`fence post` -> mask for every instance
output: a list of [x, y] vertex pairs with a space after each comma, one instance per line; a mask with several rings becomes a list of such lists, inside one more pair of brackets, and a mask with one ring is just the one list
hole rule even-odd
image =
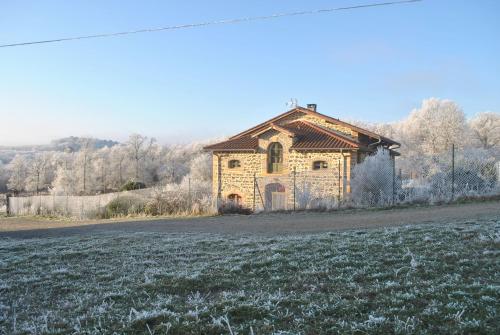
[[192, 178], [188, 177], [188, 206], [189, 206], [188, 210], [191, 211], [192, 207], [191, 189], [191, 179]]
[[395, 157], [393, 157], [392, 162], [392, 173], [393, 171], [392, 176], [392, 204], [394, 207], [395, 203], [395, 191], [396, 177], [395, 172], [396, 174], [395, 161]]
[[266, 205], [265, 207], [264, 199], [261, 192], [260, 193], [260, 189], [258, 184], [256, 181], [255, 186], [259, 194], [259, 198], [260, 197], [263, 210], [266, 211]]
[[455, 188], [455, 184], [454, 186], [455, 180], [455, 146], [456, 145], [452, 144], [452, 166], [452, 173], [451, 198], [452, 202], [454, 198]]
[[253, 212], [255, 212], [256, 208], [256, 173], [254, 173], [253, 178]]
[[293, 172], [293, 210], [295, 213], [296, 209], [296, 168], [294, 165]]
[[10, 202], [10, 197], [11, 197], [9, 193], [7, 193], [6, 196], [6, 212], [7, 216], [10, 216], [11, 212], [10, 214], [10, 205], [9, 200]]
[[339, 158], [338, 165], [338, 203], [340, 207], [341, 195], [341, 161]]

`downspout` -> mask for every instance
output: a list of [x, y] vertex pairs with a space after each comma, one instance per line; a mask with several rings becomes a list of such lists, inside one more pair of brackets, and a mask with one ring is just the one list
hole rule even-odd
[[381, 137], [379, 137], [377, 142], [369, 144], [368, 143], [368, 148], [369, 148], [373, 146], [379, 146], [377, 145], [381, 144], [382, 140]]
[[[344, 199], [347, 192], [347, 181], [346, 174], [347, 170], [346, 163], [346, 157], [345, 157], [343, 149], [340, 149], [340, 153], [341, 153], [343, 159], [342, 162], [342, 198]], [[340, 185], [339, 186], [340, 188]]]

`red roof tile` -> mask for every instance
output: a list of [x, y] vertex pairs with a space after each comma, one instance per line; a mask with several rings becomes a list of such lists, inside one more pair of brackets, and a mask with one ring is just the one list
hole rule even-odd
[[[274, 127], [277, 129], [281, 128], [289, 133], [294, 135], [294, 143], [290, 149], [297, 150], [320, 150], [343, 149], [353, 149], [360, 148], [360, 144], [355, 140], [331, 130], [323, 128], [305, 121], [296, 121], [286, 124]], [[258, 138], [251, 133], [244, 136], [230, 139], [226, 141], [205, 147], [206, 150], [219, 151], [256, 151], [258, 147]]]
[[329, 130], [320, 127], [304, 121], [297, 121], [287, 124], [281, 126], [291, 132], [292, 132], [297, 136], [291, 149], [296, 150], [305, 150], [314, 149], [318, 150], [325, 149], [323, 150], [332, 149], [354, 149], [359, 148], [360, 144], [353, 140]]
[[237, 138], [218, 143], [204, 147], [204, 149], [208, 150], [217, 151], [255, 151], [258, 147], [258, 138], [249, 135]]
[[328, 116], [309, 109], [297, 106], [297, 107], [277, 116], [249, 129], [231, 137], [232, 139], [244, 136], [253, 133], [257, 130], [260, 130], [272, 123], [295, 113], [300, 113], [312, 115], [316, 117], [320, 118], [334, 124], [340, 125], [354, 130], [362, 134], [364, 134], [375, 139], [378, 139], [390, 145], [394, 144], [399, 145], [399, 143], [393, 140], [367, 130], [337, 119]]

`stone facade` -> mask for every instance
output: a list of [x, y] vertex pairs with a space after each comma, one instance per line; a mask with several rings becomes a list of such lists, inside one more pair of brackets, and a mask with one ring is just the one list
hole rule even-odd
[[[258, 135], [258, 149], [254, 152], [213, 152], [213, 191], [214, 199], [225, 200], [232, 195], [237, 195], [243, 206], [257, 210], [266, 209], [272, 205], [271, 198], [276, 191], [284, 193], [285, 201], [283, 209], [292, 209], [298, 201], [298, 192], [303, 192], [307, 188], [320, 197], [344, 198], [350, 191], [350, 185], [351, 171], [359, 159], [357, 150], [298, 151], [291, 149], [294, 138], [280, 131], [272, 129]], [[297, 113], [279, 120], [276, 124], [281, 125], [300, 120], [305, 120], [310, 123], [345, 134], [353, 138], [357, 138], [358, 134], [350, 128], [340, 126], [311, 115]], [[268, 173], [267, 169], [268, 159], [268, 146], [274, 142], [279, 142], [283, 148], [283, 170], [279, 173]], [[317, 171], [312, 169], [315, 161], [326, 161], [328, 168]], [[230, 167], [230, 161], [239, 160], [239, 167]], [[271, 189], [269, 185], [280, 188], [275, 190]], [[294, 182], [295, 186], [295, 203], [294, 200]]]

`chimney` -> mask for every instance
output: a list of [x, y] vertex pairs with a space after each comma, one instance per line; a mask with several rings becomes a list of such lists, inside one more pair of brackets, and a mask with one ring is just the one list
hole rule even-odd
[[316, 112], [317, 110], [317, 104], [307, 104], [307, 109], [312, 110], [310, 111]]

